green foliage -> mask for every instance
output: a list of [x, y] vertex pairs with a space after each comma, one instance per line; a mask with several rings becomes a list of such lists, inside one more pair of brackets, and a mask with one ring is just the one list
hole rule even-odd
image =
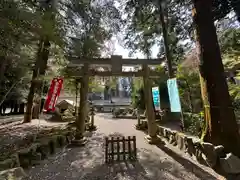
[[229, 83], [229, 92], [233, 102], [233, 106], [234, 108], [237, 120], [240, 120], [240, 86], [235, 84]]
[[27, 85], [20, 82], [21, 78], [25, 77], [24, 82], [29, 82], [29, 78], [28, 69], [32, 62], [31, 59], [31, 53], [29, 50], [30, 39], [33, 37], [31, 33], [33, 33], [34, 28], [36, 25], [34, 18], [37, 17], [35, 15], [20, 4], [15, 1], [10, 0], [1, 2], [0, 7], [1, 10], [0, 15], [1, 16], [0, 21], [1, 25], [0, 30], [1, 34], [0, 41], [0, 72], [0, 100], [8, 92], [11, 86], [17, 83], [17, 87], [15, 87], [7, 97], [7, 99], [12, 98], [19, 99], [23, 98], [22, 95], [25, 94], [26, 88], [28, 88]]
[[187, 132], [191, 134], [196, 136], [200, 136], [201, 134], [201, 130], [204, 124], [204, 119], [202, 114], [204, 113], [199, 112], [201, 113], [196, 114], [190, 113], [183, 113], [184, 123], [186, 133]]
[[[237, 71], [240, 67], [240, 40], [239, 42], [240, 36], [240, 28], [230, 28], [220, 33], [220, 37], [219, 39], [220, 45], [223, 55], [223, 61], [225, 69], [225, 71], [232, 72], [236, 72], [237, 74]], [[237, 119], [240, 120], [240, 86], [235, 84], [229, 83], [229, 92], [233, 102], [233, 105]], [[240, 75], [236, 74], [236, 78]]]
[[[136, 52], [140, 50], [142, 52], [149, 57], [152, 55], [151, 48], [154, 45], [158, 45], [159, 49], [158, 56], [161, 57], [165, 56], [164, 45], [162, 34], [162, 28], [161, 23], [159, 19], [160, 15], [159, 5], [160, 1], [148, 1], [138, 0], [136, 1], [128, 0], [126, 4], [125, 11], [128, 15], [127, 17], [128, 21], [126, 31], [127, 31], [124, 42], [126, 47], [132, 50], [131, 54]], [[185, 27], [185, 25], [190, 26], [185, 22], [191, 20], [191, 17], [185, 15], [189, 11], [184, 11], [182, 10], [180, 5], [173, 1], [169, 4], [168, 8], [163, 11], [164, 15], [167, 16], [167, 20], [168, 42], [171, 55], [174, 63], [180, 61], [183, 54], [184, 48], [188, 46], [182, 46], [179, 42], [180, 39], [187, 38], [189, 34], [188, 31], [189, 27]], [[181, 9], [180, 11], [177, 10]]]
[[240, 100], [240, 86], [236, 84], [229, 83], [229, 90], [230, 96], [231, 96], [233, 100]]
[[222, 53], [223, 53], [223, 61], [225, 68], [225, 70], [229, 71], [239, 69], [240, 65], [240, 41], [239, 43], [240, 35], [240, 28], [230, 28], [226, 30], [222, 32], [221, 31], [219, 37], [219, 41]]
[[176, 76], [178, 80], [178, 85], [181, 102], [182, 106], [183, 112], [193, 112], [197, 113], [201, 111], [202, 107], [201, 93], [200, 88], [199, 78], [198, 71], [192, 70], [191, 72], [188, 67], [184, 67], [180, 65], [179, 65]]
[[[162, 3], [166, 5], [163, 12], [166, 19], [167, 28], [168, 34], [168, 41], [169, 47], [173, 61], [173, 66], [177, 63], [182, 60], [182, 56], [185, 50], [189, 50], [191, 44], [184, 40], [189, 40], [193, 39], [193, 27], [191, 14], [192, 8], [192, 1], [168, 0], [161, 1], [139, 0], [127, 0], [124, 14], [127, 15], [126, 21], [127, 21], [126, 33], [124, 42], [126, 47], [130, 48], [132, 50], [131, 54], [140, 50], [146, 54], [147, 51], [151, 57], [151, 52], [150, 50], [153, 45], [159, 45], [159, 51], [158, 56], [161, 57], [165, 55], [162, 34], [162, 29], [160, 19], [160, 14], [159, 3]], [[226, 15], [234, 9], [236, 13], [239, 21], [240, 9], [240, 1], [236, 2], [235, 0], [213, 0], [213, 6], [212, 10], [213, 12], [214, 20], [221, 20], [226, 17]], [[179, 41], [185, 41], [184, 44]]]
[[104, 91], [104, 87], [97, 84], [90, 83], [92, 84], [89, 85], [89, 89], [90, 88], [92, 92], [103, 92]]
[[[44, 80], [48, 86], [54, 76], [65, 75], [64, 70], [68, 63], [64, 56], [68, 53], [74, 53], [79, 56], [88, 56], [99, 57], [104, 46], [105, 41], [111, 38], [112, 34], [118, 32], [122, 24], [120, 14], [112, 0], [100, 1], [93, 0], [85, 1], [74, 0], [66, 1], [54, 1], [58, 4], [53, 5], [52, 1], [48, 1], [22, 0], [18, 1], [12, 0], [3, 0], [0, 4], [0, 21], [1, 25], [0, 30], [1, 34], [0, 41], [0, 100], [10, 88], [10, 87], [24, 77], [24, 81], [14, 88], [10, 96], [14, 98], [24, 96], [25, 98], [26, 91], [29, 87], [32, 70], [36, 60], [39, 41], [42, 38], [46, 38], [51, 42], [49, 59], [45, 77], [38, 77]], [[73, 80], [68, 80], [67, 75], [63, 86], [74, 91], [75, 83]], [[69, 39], [68, 34], [76, 36], [79, 40]]]
[[140, 107], [144, 109], [145, 109], [145, 105], [142, 105], [140, 100], [139, 102], [139, 99], [143, 100], [143, 98], [141, 96], [144, 94], [142, 93], [141, 95], [141, 91], [143, 91], [143, 82], [142, 78], [140, 78], [134, 77], [133, 80], [133, 85], [131, 95], [132, 104], [134, 108], [140, 108]]
[[219, 37], [219, 43], [221, 47], [221, 51], [224, 53], [230, 52], [234, 52], [239, 53], [236, 55], [239, 55], [240, 51], [239, 49], [240, 43], [239, 41], [240, 37], [240, 28], [235, 28], [231, 27], [233, 28], [228, 28], [228, 29], [222, 32], [220, 32]]
[[116, 86], [118, 78], [119, 77], [110, 77], [108, 85], [109, 85], [110, 89], [116, 90]]
[[89, 82], [89, 91], [92, 92], [103, 92], [104, 88], [102, 85], [98, 84], [98, 82], [94, 79], [97, 77], [90, 77]]
[[26, 97], [27, 89], [29, 88], [28, 83], [29, 83], [31, 78], [29, 74], [25, 71], [26, 66], [24, 65], [24, 61], [19, 61], [19, 59], [16, 60], [18, 61], [8, 61], [8, 63], [5, 68], [5, 72], [1, 86], [0, 91], [1, 89], [1, 94], [0, 98], [1, 98], [10, 90], [11, 86], [15, 85], [15, 86], [9, 94], [8, 93], [7, 99], [11, 99], [22, 100]]
[[[167, 78], [168, 78], [163, 67], [161, 66], [157, 66], [155, 70], [161, 73], [160, 78], [154, 79], [153, 80], [153, 86], [157, 86], [159, 87], [160, 95], [161, 107], [164, 108], [168, 108], [169, 106], [169, 100], [167, 86], [166, 81], [167, 83]], [[134, 84], [133, 88], [132, 97], [133, 106], [136, 107], [140, 108], [141, 110], [145, 110], [145, 106], [144, 91], [143, 83], [142, 79], [138, 78], [134, 78], [133, 84]]]
[[[65, 26], [64, 27], [71, 32], [72, 35], [69, 39], [69, 35], [66, 39], [66, 45], [63, 53], [70, 55], [81, 57], [100, 57], [102, 52], [104, 48], [104, 43], [111, 38], [112, 34], [120, 29], [119, 27], [121, 24], [120, 19], [121, 21], [120, 15], [118, 10], [112, 2], [108, 0], [103, 2], [93, 0], [91, 1], [84, 1], [72, 0], [59, 3], [68, 10], [65, 11], [67, 18], [63, 21]], [[66, 90], [70, 92], [75, 94], [75, 80], [69, 78], [68, 72], [66, 71], [67, 63], [63, 60], [60, 71], [60, 74], [65, 77], [65, 81], [64, 86]], [[90, 89], [93, 91], [102, 91], [102, 89], [99, 85], [95, 83], [93, 79], [90, 79]], [[105, 24], [110, 25], [110, 27], [106, 27]], [[64, 57], [61, 58], [64, 59]]]
[[[37, 48], [39, 41], [40, 37], [44, 35], [48, 35], [48, 38], [55, 43], [60, 43], [60, 36], [55, 26], [58, 22], [53, 19], [47, 18], [53, 13], [48, 12], [44, 13], [40, 5], [28, 0], [15, 1], [11, 0], [7, 1], [5, 0], [0, 4], [1, 8], [0, 17], [1, 15], [0, 23], [3, 25], [0, 27], [1, 35], [0, 42], [1, 40], [0, 50], [1, 60], [0, 87], [1, 95], [0, 100], [4, 96], [12, 85], [18, 82], [20, 83], [12, 90], [7, 98], [11, 98], [18, 99], [26, 96], [26, 91], [29, 87], [30, 79], [32, 68], [34, 66], [37, 52]], [[24, 81], [19, 82], [23, 77]]]
[[142, 85], [140, 88], [135, 90], [133, 94], [132, 92], [132, 104], [134, 108], [139, 108], [141, 110], [145, 110], [145, 104], [144, 93], [144, 89]]

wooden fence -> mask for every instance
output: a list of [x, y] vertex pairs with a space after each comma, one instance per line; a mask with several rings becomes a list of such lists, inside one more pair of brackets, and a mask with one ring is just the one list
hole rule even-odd
[[118, 161], [133, 160], [133, 161], [137, 159], [136, 137], [137, 136], [131, 136], [133, 137], [127, 136], [129, 137], [106, 137], [105, 140], [105, 162], [107, 163], [111, 163], [115, 161]]

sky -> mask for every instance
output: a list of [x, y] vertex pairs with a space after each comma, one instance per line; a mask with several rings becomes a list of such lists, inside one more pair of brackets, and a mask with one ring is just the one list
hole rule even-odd
[[[114, 55], [122, 55], [123, 58], [127, 58], [129, 57], [128, 55], [130, 51], [127, 49], [123, 47], [116, 41], [115, 44], [114, 42], [115, 48]], [[158, 49], [157, 45], [156, 45], [152, 47], [152, 58], [157, 58]], [[144, 53], [138, 52], [131, 58], [145, 58], [143, 54]]]
[[[121, 46], [116, 37], [113, 37], [112, 40], [114, 45], [115, 50], [113, 54], [116, 55], [122, 55], [123, 58], [127, 58], [129, 57], [130, 59], [129, 54], [130, 50], [127, 49]], [[155, 58], [157, 58], [157, 55], [159, 50], [157, 49], [160, 48], [156, 45], [155, 45], [151, 48], [152, 56], [150, 57]], [[132, 57], [130, 58], [145, 58], [143, 54], [144, 53], [138, 52]], [[230, 12], [228, 16], [230, 18], [234, 18], [232, 17], [236, 16], [234, 12]], [[186, 40], [179, 42], [183, 44], [191, 42], [189, 39], [186, 39]], [[234, 26], [238, 26], [238, 28], [240, 24], [239, 24], [237, 20], [235, 24], [234, 22]], [[229, 24], [228, 19], [226, 19], [226, 24]], [[117, 2], [116, 4], [117, 8], [119, 5]], [[224, 20], [220, 21], [223, 23], [224, 23]]]
[[[114, 55], [122, 55], [122, 58], [145, 58], [143, 53], [139, 52], [135, 53], [132, 57], [129, 57], [129, 52], [131, 51], [121, 46], [116, 37], [113, 37], [112, 40], [114, 43], [115, 48]], [[159, 51], [157, 45], [154, 45], [151, 49], [152, 54], [151, 57], [153, 58], [157, 58], [157, 55]], [[123, 9], [123, 3], [122, 5], [119, 1], [115, 1], [114, 3], [117, 8], [122, 11]], [[124, 19], [125, 18], [127, 17], [126, 14], [123, 14]]]
[[[112, 47], [111, 47], [113, 50], [113, 55], [121, 55], [123, 59], [124, 58], [138, 58], [141, 59], [146, 58], [143, 53], [139, 52], [136, 53], [131, 57], [129, 55], [130, 50], [123, 47], [118, 41], [115, 37], [113, 37], [111, 43], [112, 41]], [[158, 50], [158, 49], [157, 45], [155, 45], [151, 48], [152, 54], [152, 58], [157, 58]], [[131, 71], [133, 67], [134, 66], [123, 66], [124, 71]]]
[[[112, 41], [114, 47], [111, 48], [115, 49], [113, 53], [115, 55], [121, 55], [123, 59], [124, 58], [145, 58], [143, 53], [139, 52], [135, 53], [132, 57], [129, 57], [129, 54], [130, 50], [125, 48], [120, 44], [122, 43], [119, 43], [116, 37], [113, 37], [111, 41]], [[152, 54], [152, 58], [157, 58], [158, 50], [159, 52], [157, 45], [155, 45], [151, 48]]]

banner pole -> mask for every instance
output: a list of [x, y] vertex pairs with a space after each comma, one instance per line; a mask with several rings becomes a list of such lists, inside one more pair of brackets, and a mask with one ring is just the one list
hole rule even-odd
[[183, 132], [185, 127], [184, 123], [184, 119], [182, 109], [181, 112], [181, 131]]
[[[39, 134], [40, 126], [40, 120], [42, 116], [43, 118], [43, 109], [41, 109], [42, 97], [40, 97], [40, 103], [39, 107], [40, 105], [39, 110], [39, 115], [40, 113], [38, 120], [37, 135]], [[41, 96], [43, 94], [45, 83], [44, 79], [43, 82], [41, 92]], [[44, 99], [44, 103], [45, 105], [45, 101]]]

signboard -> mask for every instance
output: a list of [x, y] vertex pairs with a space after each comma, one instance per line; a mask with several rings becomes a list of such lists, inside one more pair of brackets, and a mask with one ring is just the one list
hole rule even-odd
[[152, 94], [154, 106], [156, 111], [160, 111], [160, 100], [159, 87], [153, 87], [152, 90]]
[[181, 112], [181, 106], [179, 94], [178, 89], [177, 83], [177, 79], [175, 78], [171, 79], [170, 78], [167, 82], [168, 91], [170, 103], [171, 108], [171, 112]]
[[55, 105], [60, 94], [61, 88], [62, 90], [63, 83], [63, 79], [61, 78], [54, 78], [51, 83], [46, 99], [44, 107], [44, 111], [45, 110], [49, 112], [50, 111], [54, 111], [55, 109]]

